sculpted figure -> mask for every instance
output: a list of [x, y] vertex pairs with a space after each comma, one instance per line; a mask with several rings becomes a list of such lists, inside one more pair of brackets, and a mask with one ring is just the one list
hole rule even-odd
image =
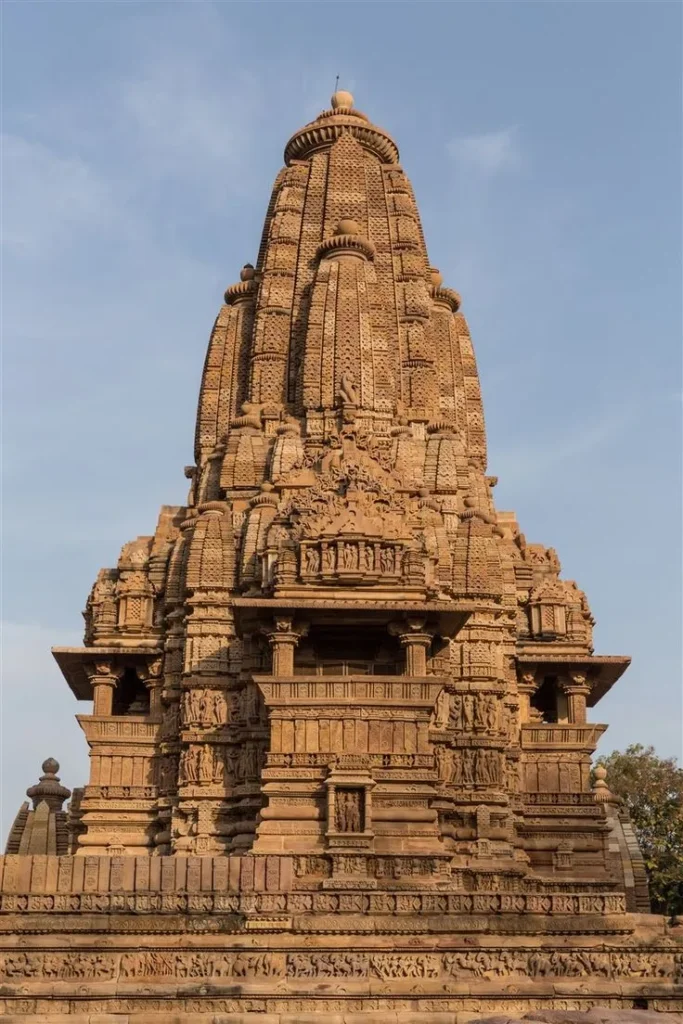
[[361, 794], [357, 791], [347, 792], [347, 827], [349, 832], [361, 832]]
[[181, 779], [190, 784], [195, 784], [198, 780], [198, 752], [197, 748], [189, 748], [181, 753], [180, 768]]
[[477, 729], [486, 729], [486, 697], [478, 696], [474, 702], [474, 727]]
[[214, 692], [211, 713], [211, 723], [213, 726], [217, 726], [223, 723], [223, 717], [225, 705], [221, 692]]
[[228, 769], [231, 779], [238, 781], [239, 779], [238, 773], [239, 771], [239, 754], [234, 744], [227, 747], [226, 760]]
[[486, 727], [489, 731], [494, 732], [498, 731], [499, 727], [499, 709], [498, 700], [494, 697], [488, 697], [486, 701], [485, 712], [485, 721]]
[[451, 772], [451, 783], [455, 785], [460, 785], [463, 781], [464, 776], [463, 769], [463, 760], [462, 751], [458, 750], [455, 750], [451, 752], [450, 758], [452, 767]]
[[342, 790], [338, 790], [336, 794], [335, 808], [336, 814], [336, 825], [337, 831], [342, 832], [348, 831], [348, 827], [347, 823], [348, 819], [347, 814], [346, 792]]
[[200, 748], [199, 761], [199, 778], [201, 782], [212, 782], [214, 777], [214, 758], [212, 749], [210, 745], [206, 744]]
[[362, 831], [361, 822], [361, 795], [359, 791], [338, 790], [336, 798], [336, 822], [337, 830], [341, 832], [358, 832]]
[[366, 545], [364, 549], [364, 567], [367, 572], [370, 572], [374, 571], [375, 563], [375, 553], [372, 547]]
[[343, 406], [348, 405], [358, 406], [358, 395], [352, 380], [348, 374], [343, 373], [340, 380], [339, 393], [339, 397]]
[[259, 711], [258, 692], [256, 686], [252, 684], [247, 686], [244, 692], [244, 700], [245, 716], [247, 721], [252, 722], [259, 721], [260, 715]]
[[434, 724], [437, 729], [444, 729], [448, 726], [450, 711], [450, 696], [444, 687], [439, 694], [435, 703], [434, 720]]
[[490, 784], [491, 780], [490, 769], [489, 751], [485, 750], [480, 750], [476, 752], [475, 767], [475, 774], [476, 782], [480, 784]]
[[449, 720], [452, 727], [458, 731], [462, 731], [463, 723], [463, 716], [462, 695], [454, 695], [450, 702], [450, 711]]
[[211, 711], [211, 695], [206, 691], [202, 691], [198, 701], [198, 721], [203, 725], [209, 724]]
[[467, 785], [473, 784], [475, 780], [475, 751], [471, 749], [466, 749], [462, 751], [462, 782]]
[[241, 710], [240, 695], [233, 691], [229, 693], [228, 702], [228, 715], [231, 722], [238, 721], [241, 717]]
[[352, 570], [358, 568], [358, 552], [356, 546], [352, 544], [345, 544], [343, 550], [344, 568]]
[[306, 547], [306, 569], [309, 574], [317, 574], [320, 567], [320, 559], [318, 549], [314, 547]]
[[462, 726], [464, 731], [471, 731], [474, 726], [474, 697], [470, 694], [465, 694], [462, 699]]
[[395, 567], [394, 560], [394, 552], [392, 548], [385, 547], [381, 549], [380, 558], [381, 570], [386, 573], [392, 573]]
[[435, 761], [438, 777], [440, 781], [452, 781], [453, 763], [453, 754], [452, 749], [438, 744], [435, 748]]
[[258, 774], [258, 764], [256, 748], [253, 743], [247, 743], [242, 748], [241, 755], [243, 768], [242, 769], [244, 778], [252, 778]]
[[188, 694], [188, 721], [191, 723], [195, 723], [199, 721], [201, 717], [201, 707], [199, 694], [193, 690]]
[[322, 563], [323, 571], [332, 572], [336, 569], [336, 555], [334, 547], [328, 546], [323, 548], [322, 559]]

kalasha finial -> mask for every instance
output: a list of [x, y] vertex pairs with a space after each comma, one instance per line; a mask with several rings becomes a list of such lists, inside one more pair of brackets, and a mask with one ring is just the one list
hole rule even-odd
[[244, 282], [247, 281], [253, 280], [255, 275], [255, 269], [253, 265], [249, 263], [245, 264], [240, 272], [240, 280]]
[[52, 810], [61, 810], [63, 802], [71, 796], [71, 791], [61, 785], [58, 775], [59, 763], [53, 758], [48, 758], [43, 762], [42, 767], [43, 774], [38, 783], [27, 790], [27, 795], [32, 799], [34, 810], [44, 800]]
[[334, 232], [335, 235], [355, 235], [360, 234], [360, 227], [356, 221], [350, 218], [343, 218], [338, 223]]
[[606, 781], [607, 772], [603, 765], [597, 765], [594, 770], [594, 785], [592, 790], [595, 801], [599, 803], [619, 803], [618, 799], [612, 794]]
[[341, 108], [353, 108], [354, 104], [354, 97], [350, 92], [342, 90], [338, 90], [331, 96], [331, 106], [334, 111]]

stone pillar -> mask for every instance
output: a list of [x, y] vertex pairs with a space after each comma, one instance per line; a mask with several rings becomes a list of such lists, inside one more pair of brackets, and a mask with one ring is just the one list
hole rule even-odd
[[149, 709], [150, 716], [160, 718], [162, 714], [162, 708], [161, 699], [163, 684], [163, 658], [157, 657], [152, 660], [141, 673], [145, 685], [149, 693], [150, 704]]
[[399, 635], [399, 639], [406, 652], [406, 674], [410, 676], [425, 676], [427, 672], [427, 654], [432, 638], [429, 634], [412, 633]]
[[519, 704], [520, 724], [525, 724], [531, 721], [531, 698], [538, 686], [535, 669], [531, 669], [524, 672], [518, 680], [517, 686], [519, 695]]
[[118, 682], [119, 674], [113, 670], [110, 662], [97, 662], [87, 668], [88, 675], [93, 691], [93, 716], [111, 716], [113, 707], [113, 693]]
[[266, 635], [272, 648], [272, 676], [277, 677], [291, 677], [294, 673], [294, 651], [300, 640], [307, 632], [307, 627], [302, 625], [293, 628], [293, 618], [289, 616], [275, 618], [275, 629]]
[[585, 673], [578, 671], [571, 671], [567, 680], [563, 680], [561, 686], [568, 698], [568, 719], [571, 724], [586, 724], [587, 718], [587, 699], [591, 690], [590, 684], [587, 680]]
[[400, 643], [406, 653], [406, 661], [405, 674], [409, 676], [425, 677], [427, 673], [427, 653], [432, 641], [432, 635], [423, 631], [426, 621], [423, 617], [409, 618], [402, 622], [390, 623], [389, 632], [398, 637]]

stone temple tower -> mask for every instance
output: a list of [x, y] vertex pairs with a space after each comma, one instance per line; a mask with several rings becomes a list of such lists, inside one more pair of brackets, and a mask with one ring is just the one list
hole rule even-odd
[[[557, 980], [579, 1007], [588, 995], [612, 1005], [630, 1005], [625, 989], [670, 1001], [677, 989], [681, 957], [667, 948], [643, 947], [632, 914], [648, 910], [646, 885], [629, 824], [601, 778], [591, 789], [590, 759], [605, 725], [589, 723], [588, 714], [624, 671], [629, 658], [593, 654], [591, 612], [578, 584], [562, 579], [555, 550], [525, 541], [513, 514], [495, 509], [476, 362], [460, 299], [429, 261], [413, 191], [392, 138], [355, 108], [351, 94], [336, 92], [331, 108], [291, 136], [270, 198], [257, 257], [228, 289], [211, 334], [200, 389], [189, 496], [184, 506], [163, 506], [154, 533], [124, 544], [117, 567], [100, 570], [87, 602], [84, 647], [53, 649], [70, 689], [93, 710], [78, 717], [90, 749], [90, 780], [61, 811], [67, 793], [19, 813], [5, 860], [3, 911], [38, 911], [52, 951], [16, 953], [10, 972], [36, 1013], [48, 982], [54, 999], [85, 982], [95, 1013], [239, 1012], [312, 1013], [323, 1023], [341, 1009], [405, 1012], [467, 1009], [474, 990], [480, 1006], [500, 1008], [522, 991], [524, 1005], [557, 1006]], [[109, 952], [74, 954], [71, 919], [91, 938], [106, 914]], [[45, 841], [52, 815], [60, 843]], [[48, 823], [26, 834], [29, 815]], [[220, 952], [204, 940], [219, 930]]]

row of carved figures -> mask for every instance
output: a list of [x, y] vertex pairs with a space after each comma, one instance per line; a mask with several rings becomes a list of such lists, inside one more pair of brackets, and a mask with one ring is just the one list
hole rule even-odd
[[499, 751], [488, 749], [455, 749], [440, 744], [435, 746], [435, 763], [440, 781], [454, 785], [500, 785], [502, 777], [502, 756]]
[[382, 547], [365, 544], [361, 546], [354, 542], [343, 542], [336, 545], [306, 546], [302, 553], [302, 572], [309, 575], [332, 573], [342, 571], [360, 571], [370, 573], [381, 572], [385, 574], [393, 574], [400, 569], [400, 556], [394, 547], [382, 546]]
[[176, 703], [168, 705], [164, 713], [164, 730], [166, 735], [173, 736], [177, 734], [179, 726], [178, 709], [183, 726], [211, 728], [224, 726], [228, 722], [261, 723], [262, 713], [258, 692], [254, 685], [249, 685], [240, 693], [235, 691], [226, 693], [220, 690], [208, 689], [194, 689], [186, 691], [182, 696], [179, 707]]
[[212, 744], [193, 745], [181, 752], [178, 771], [178, 780], [181, 785], [212, 784], [228, 781], [239, 782], [258, 778], [264, 761], [263, 751], [257, 743], [247, 742], [238, 746], [218, 747]]
[[0, 955], [0, 972], [11, 981], [39, 980], [50, 981], [112, 981], [118, 976], [126, 980], [259, 978], [320, 979], [378, 979], [382, 981], [412, 979], [442, 981], [452, 979], [525, 977], [536, 978], [578, 978], [587, 976], [606, 979], [660, 979], [679, 984], [683, 978], [683, 954], [677, 951], [603, 950], [573, 949], [456, 950], [444, 952], [406, 952], [337, 950], [328, 952], [315, 950], [270, 952], [217, 950], [112, 952], [108, 950], [99, 953], [27, 951]]
[[452, 728], [459, 732], [486, 731], [490, 733], [500, 732], [501, 722], [501, 710], [499, 698], [489, 695], [451, 694], [445, 689], [440, 692], [436, 702], [434, 714], [434, 726], [439, 729]]

